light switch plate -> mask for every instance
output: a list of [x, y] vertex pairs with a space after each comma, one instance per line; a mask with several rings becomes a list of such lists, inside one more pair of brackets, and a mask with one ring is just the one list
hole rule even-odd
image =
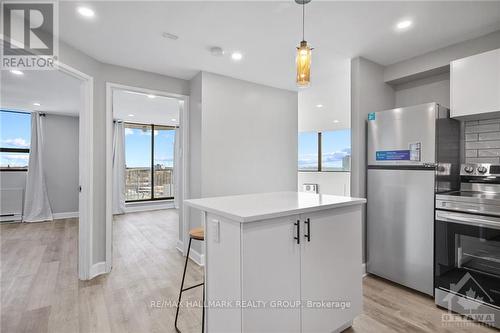
[[212, 219], [210, 222], [211, 231], [212, 237], [214, 242], [219, 243], [220, 241], [220, 221], [215, 219]]

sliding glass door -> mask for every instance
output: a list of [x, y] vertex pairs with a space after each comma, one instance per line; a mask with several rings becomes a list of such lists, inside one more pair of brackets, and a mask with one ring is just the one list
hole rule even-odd
[[126, 186], [126, 202], [166, 199], [172, 199], [174, 195], [173, 168], [175, 132], [175, 127], [155, 125], [130, 123], [125, 123]]

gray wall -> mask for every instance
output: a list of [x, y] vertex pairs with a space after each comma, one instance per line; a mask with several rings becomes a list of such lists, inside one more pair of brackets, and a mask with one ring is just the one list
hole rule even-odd
[[[79, 205], [78, 200], [79, 158], [79, 122], [78, 117], [57, 115], [47, 113], [43, 121], [44, 127], [44, 141], [43, 145], [45, 177], [49, 200], [53, 214], [64, 213], [77, 213]], [[26, 183], [26, 171], [20, 172], [5, 172], [1, 173], [1, 188], [20, 188], [25, 189]]]
[[[190, 89], [191, 93], [190, 98], [189, 123], [189, 152], [190, 156], [189, 167], [189, 182], [190, 198], [201, 198], [201, 170], [202, 128], [202, 72], [199, 72], [190, 82]], [[191, 227], [199, 226], [201, 222], [201, 213], [198, 209], [189, 208], [188, 216], [189, 216]], [[196, 251], [200, 252], [201, 246], [197, 245], [195, 241], [194, 247]], [[180, 240], [182, 238], [181, 232], [179, 233]]]
[[202, 196], [226, 195], [290, 190], [295, 191], [297, 187], [296, 165], [297, 161], [298, 103], [296, 92], [274, 88], [236, 79], [204, 72], [202, 79]]
[[64, 63], [81, 71], [93, 77], [94, 81], [93, 125], [94, 133], [93, 147], [94, 169], [94, 177], [93, 181], [94, 189], [94, 213], [92, 219], [93, 245], [93, 252], [92, 264], [105, 261], [106, 219], [106, 211], [105, 207], [106, 197], [106, 175], [105, 162], [107, 153], [105, 144], [106, 140], [106, 82], [110, 82], [150, 89], [185, 95], [189, 95], [189, 81], [137, 70], [101, 63], [68, 45], [60, 41], [60, 60]]
[[[383, 81], [384, 67], [364, 58], [359, 57], [352, 60], [351, 65], [351, 120], [352, 142], [351, 177], [351, 195], [355, 197], [361, 197], [366, 198], [366, 125], [368, 113], [393, 108], [395, 101], [394, 89]], [[363, 239], [366, 239], [366, 211], [364, 207], [363, 212]], [[363, 262], [366, 262], [365, 248], [363, 248]]]
[[500, 48], [500, 30], [487, 35], [460, 43], [455, 44], [406, 60], [387, 66], [384, 70], [384, 82], [391, 82], [406, 81], [425, 76], [429, 76], [428, 73], [443, 71], [447, 71], [450, 61], [495, 49]]
[[64, 116], [47, 114], [44, 123], [44, 143], [43, 147], [45, 176], [49, 199], [53, 213], [78, 212], [79, 180], [79, 121], [78, 117]]
[[395, 107], [404, 107], [432, 102], [436, 102], [448, 108], [450, 107], [450, 84], [449, 73], [440, 74], [394, 86], [395, 94]]

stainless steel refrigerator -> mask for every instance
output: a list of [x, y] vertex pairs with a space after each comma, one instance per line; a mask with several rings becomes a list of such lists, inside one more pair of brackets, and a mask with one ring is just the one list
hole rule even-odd
[[460, 125], [458, 121], [449, 118], [449, 110], [435, 103], [429, 103], [420, 105], [371, 113], [368, 115], [367, 152], [367, 271], [371, 273], [432, 296], [433, 290], [434, 209], [436, 192], [453, 190], [459, 188], [460, 138]]

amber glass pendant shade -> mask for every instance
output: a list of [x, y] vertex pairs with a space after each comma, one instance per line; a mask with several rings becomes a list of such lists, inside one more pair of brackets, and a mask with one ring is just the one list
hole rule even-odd
[[299, 87], [308, 87], [310, 84], [310, 76], [312, 49], [308, 46], [306, 41], [302, 41], [297, 49], [296, 64], [297, 69], [297, 73], [296, 82]]

